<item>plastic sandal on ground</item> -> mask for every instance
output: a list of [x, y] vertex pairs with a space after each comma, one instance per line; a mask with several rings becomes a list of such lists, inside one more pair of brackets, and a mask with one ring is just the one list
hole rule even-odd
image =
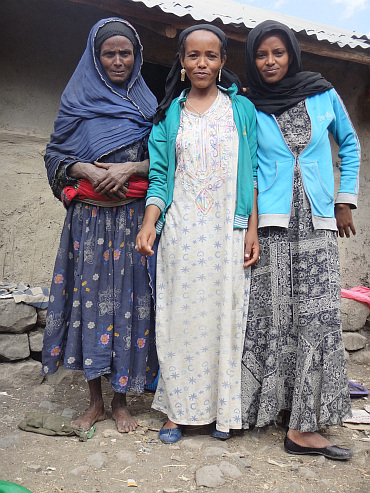
[[159, 438], [162, 442], [163, 443], [175, 443], [180, 440], [182, 436], [181, 429], [180, 427], [164, 429], [163, 426], [159, 432]]
[[210, 426], [210, 436], [221, 440], [226, 440], [230, 438], [232, 436], [230, 432], [223, 432], [216, 429], [216, 423], [212, 423]]
[[356, 382], [349, 380], [349, 385], [350, 397], [365, 397], [369, 395], [369, 390], [364, 386]]

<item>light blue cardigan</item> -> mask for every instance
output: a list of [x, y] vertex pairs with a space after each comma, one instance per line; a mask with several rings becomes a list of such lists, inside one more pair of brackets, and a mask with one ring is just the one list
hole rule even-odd
[[[305, 103], [311, 122], [311, 137], [308, 145], [297, 159], [301, 170], [304, 188], [310, 202], [314, 229], [322, 229], [337, 230], [334, 212], [334, 181], [332, 157], [329, 135], [331, 133], [339, 148], [341, 180], [339, 189], [335, 203], [348, 203], [353, 207], [357, 206], [359, 168], [360, 164], [360, 143], [344, 105], [335, 89], [305, 99]], [[295, 159], [285, 142], [274, 115], [269, 115], [257, 110], [258, 166], [258, 227], [275, 226], [288, 228], [292, 198], [293, 174]]]
[[[150, 159], [149, 180], [149, 188], [147, 193], [146, 206], [155, 205], [162, 211], [156, 227], [159, 234], [165, 221], [165, 214], [173, 199], [174, 180], [176, 165], [175, 144], [179, 126], [182, 103], [186, 101], [186, 92], [183, 92], [179, 97], [173, 100], [166, 114], [165, 119], [153, 127], [149, 140], [149, 155]], [[256, 119], [254, 105], [245, 97], [237, 94], [237, 89], [234, 84], [228, 89], [218, 88], [230, 96], [232, 103], [233, 115], [239, 138], [238, 170], [237, 181], [237, 202], [234, 217], [234, 228], [248, 228], [248, 219], [253, 209], [253, 199], [257, 176], [257, 158]]]

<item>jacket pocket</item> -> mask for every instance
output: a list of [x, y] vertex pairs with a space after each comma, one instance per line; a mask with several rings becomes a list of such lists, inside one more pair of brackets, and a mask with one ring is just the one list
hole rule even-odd
[[288, 159], [288, 160], [265, 163], [259, 163], [258, 170], [258, 208], [259, 214], [289, 214], [291, 202], [293, 177], [294, 159]]
[[303, 181], [305, 189], [311, 203], [313, 214], [322, 217], [333, 217], [334, 189], [334, 181], [331, 162], [330, 165], [330, 169], [328, 168], [324, 174], [320, 173], [320, 170], [318, 161], [314, 161], [302, 159], [299, 162], [302, 174]]

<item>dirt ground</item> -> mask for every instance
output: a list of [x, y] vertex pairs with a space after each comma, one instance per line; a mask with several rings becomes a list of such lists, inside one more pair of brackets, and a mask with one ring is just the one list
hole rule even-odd
[[[262, 491], [281, 492], [370, 492], [370, 442], [366, 432], [340, 427], [333, 427], [323, 433], [338, 445], [352, 448], [355, 452], [354, 458], [348, 462], [332, 461], [319, 456], [293, 456], [284, 452], [282, 445], [285, 432], [281, 426], [275, 425], [263, 429], [240, 432], [228, 441], [223, 442], [209, 437], [207, 428], [187, 430], [181, 441], [173, 445], [164, 445], [158, 439], [157, 430], [164, 420], [164, 416], [150, 408], [153, 394], [149, 392], [139, 396], [130, 394], [128, 399], [130, 410], [141, 425], [136, 432], [124, 435], [118, 433], [109, 414], [106, 421], [97, 423], [94, 435], [84, 443], [76, 437], [52, 437], [21, 431], [17, 426], [27, 411], [46, 411], [45, 406], [49, 406], [49, 412], [61, 414], [65, 409], [72, 409], [82, 414], [88, 403], [88, 392], [84, 381], [77, 384], [63, 383], [54, 387], [47, 383], [34, 387], [22, 389], [0, 389], [0, 479], [23, 485], [33, 493], [121, 493], [127, 491], [146, 493], [179, 493], [202, 490], [245, 493]], [[196, 471], [207, 465], [217, 465], [225, 472], [223, 485], [216, 487], [196, 486]], [[370, 387], [370, 367], [349, 364], [349, 378]], [[361, 408], [370, 403], [370, 399], [352, 399], [352, 408]], [[112, 395], [109, 385], [104, 383], [104, 393], [108, 410]], [[227, 472], [230, 464], [237, 467], [239, 471]]]

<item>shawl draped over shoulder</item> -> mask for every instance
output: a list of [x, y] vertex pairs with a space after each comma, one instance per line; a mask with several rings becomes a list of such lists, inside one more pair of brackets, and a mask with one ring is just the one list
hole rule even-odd
[[[136, 142], [145, 137], [151, 130], [153, 117], [157, 104], [157, 100], [146, 84], [141, 74], [141, 69], [143, 61], [143, 49], [138, 34], [132, 25], [123, 19], [113, 17], [106, 19], [102, 19], [92, 27], [88, 39], [86, 48], [75, 70], [62, 95], [58, 116], [55, 121], [53, 132], [44, 157], [49, 183], [52, 188], [56, 173], [62, 164], [70, 164], [72, 160], [92, 163], [107, 154], [115, 150]], [[109, 81], [95, 52], [94, 45], [95, 38], [99, 30], [107, 23], [118, 21], [124, 23], [132, 30], [138, 43], [138, 49], [135, 59], [132, 73], [125, 89]]]

